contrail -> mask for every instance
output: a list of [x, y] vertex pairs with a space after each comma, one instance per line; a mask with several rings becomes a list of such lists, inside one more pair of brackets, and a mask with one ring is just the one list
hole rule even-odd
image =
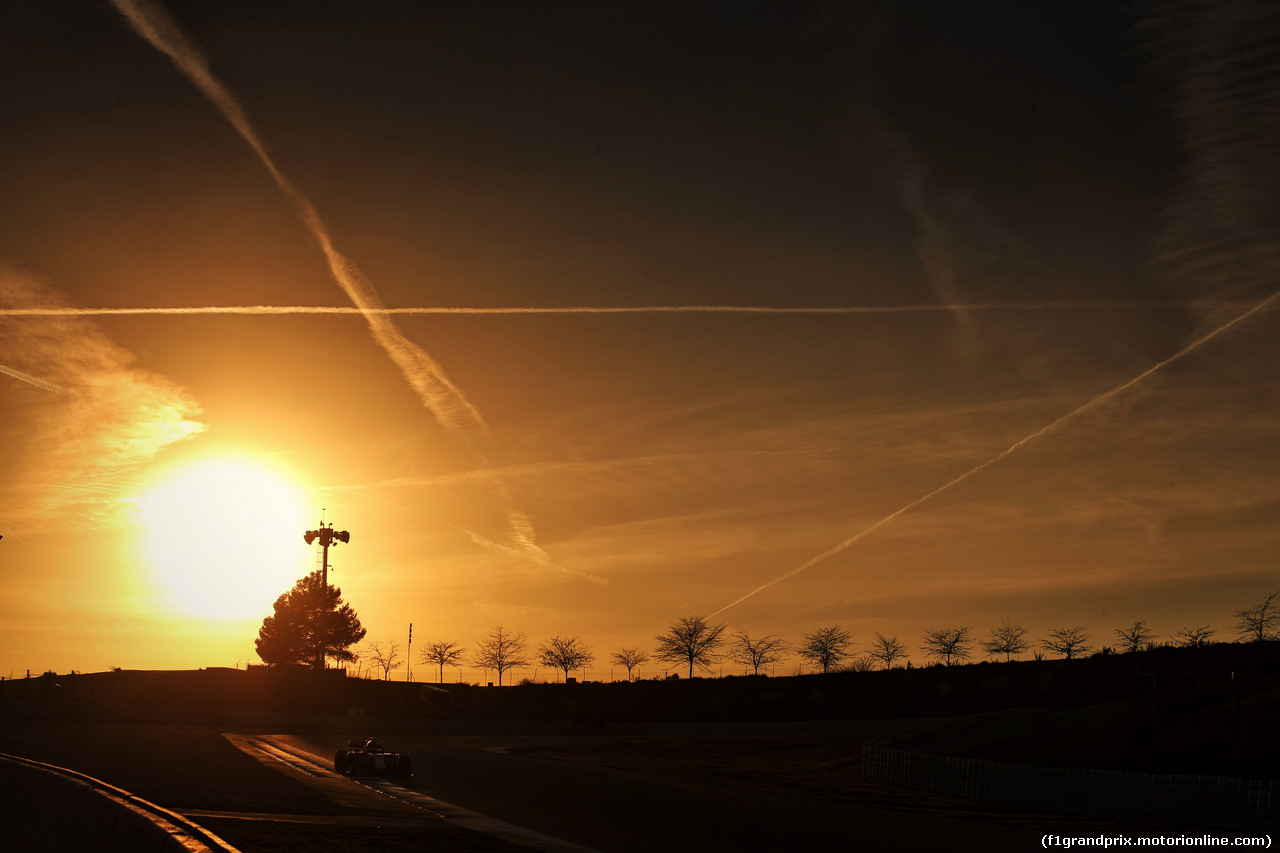
[[487, 435], [488, 429], [480, 414], [448, 378], [440, 364], [402, 335], [387, 316], [380, 298], [372, 284], [357, 266], [334, 248], [329, 232], [312, 203], [279, 169], [239, 103], [229, 89], [211, 73], [207, 59], [166, 9], [151, 0], [112, 0], [114, 6], [151, 45], [169, 57], [215, 105], [255, 152], [279, 188], [294, 204], [303, 223], [320, 245], [334, 278], [367, 322], [373, 337], [399, 368], [425, 405], [445, 428], [458, 431], [470, 438], [476, 434]]
[[[364, 319], [375, 341], [381, 346], [441, 426], [464, 437], [484, 460], [479, 447], [489, 436], [488, 426], [478, 411], [448, 377], [440, 364], [398, 330], [372, 283], [353, 262], [335, 249], [330, 233], [315, 207], [277, 166], [234, 95], [210, 70], [208, 60], [167, 10], [154, 0], [112, 0], [114, 6], [131, 24], [138, 34], [169, 58], [211, 100], [255, 152], [280, 190], [292, 201], [304, 225], [318, 243], [328, 263], [331, 274]], [[497, 484], [498, 496], [504, 509], [512, 541], [521, 555], [547, 567], [554, 565], [545, 551], [534, 543], [532, 529], [526, 516], [514, 507], [504, 485]]]
[[835, 546], [765, 583], [711, 614], [711, 618], [743, 602], [761, 592], [845, 550], [872, 532], [905, 513], [990, 467], [1029, 443], [1053, 431], [1065, 423], [1113, 398], [1268, 307], [1280, 298], [1279, 290], [1239, 315], [1190, 343], [1180, 350], [1129, 380], [1103, 393], [1011, 445], [1003, 451], [888, 515]]
[[366, 318], [375, 315], [415, 315], [632, 314], [696, 313], [719, 314], [877, 314], [983, 312], [1126, 310], [1180, 306], [1186, 303], [1166, 301], [1114, 300], [1110, 301], [1065, 301], [950, 304], [921, 304], [890, 306], [851, 306], [805, 307], [721, 305], [580, 306], [538, 307], [449, 307], [427, 306], [390, 308], [385, 307], [317, 306], [209, 306], [146, 308], [84, 308], [72, 307], [0, 308], [0, 316], [117, 315], [358, 315]]
[[21, 371], [0, 364], [0, 372], [44, 390], [59, 394], [68, 394], [67, 389]]

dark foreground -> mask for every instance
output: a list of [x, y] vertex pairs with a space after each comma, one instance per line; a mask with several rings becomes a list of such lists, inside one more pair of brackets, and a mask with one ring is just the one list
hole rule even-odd
[[[680, 832], [662, 798], [678, 803], [683, 792], [692, 792], [697, 801], [682, 804], [693, 815], [735, 814], [734, 826], [711, 827], [728, 843], [757, 831], [786, 832], [785, 812], [825, 817], [833, 826], [826, 837], [848, 841], [861, 838], [863, 849], [908, 849], [891, 841], [900, 830], [926, 836], [955, 834], [947, 849], [967, 849], [963, 835], [978, 849], [1031, 849], [1045, 832], [1078, 835], [1120, 832], [1114, 825], [1034, 814], [871, 784], [861, 779], [860, 750], [865, 734], [673, 739], [625, 743], [607, 738], [519, 738], [514, 753], [493, 752], [491, 739], [409, 735], [419, 773], [411, 786], [442, 799], [462, 800], [461, 805], [511, 820], [565, 838], [579, 830], [589, 845], [608, 851], [646, 843], [622, 826], [611, 832], [609, 784], [645, 791], [656, 814], [637, 814], [636, 823], [673, 850]], [[524, 849], [499, 838], [465, 829], [429, 815], [406, 816], [405, 807], [373, 798], [340, 805], [319, 790], [238, 750], [217, 728], [203, 726], [9, 721], [0, 732], [0, 750], [85, 772], [173, 810], [200, 813], [196, 820], [244, 851], [451, 851], [485, 853]], [[563, 780], [566, 791], [582, 791], [579, 801], [563, 803], [564, 814], [557, 818], [538, 800], [556, 780]], [[323, 753], [342, 735], [292, 739]], [[796, 842], [818, 831], [809, 822], [795, 822]], [[870, 846], [873, 823], [881, 823], [879, 846]]]
[[[0, 752], [19, 755], [85, 773], [177, 812], [210, 811], [241, 813], [244, 817], [197, 817], [197, 821], [246, 853], [304, 852], [323, 853], [369, 849], [395, 853], [426, 850], [465, 853], [508, 853], [522, 849], [499, 839], [460, 828], [438, 819], [405, 822], [397, 810], [372, 808], [344, 810], [321, 793], [297, 779], [262, 764], [237, 749], [213, 727], [106, 723], [6, 721], [0, 732]], [[253, 818], [268, 814], [281, 819]]]

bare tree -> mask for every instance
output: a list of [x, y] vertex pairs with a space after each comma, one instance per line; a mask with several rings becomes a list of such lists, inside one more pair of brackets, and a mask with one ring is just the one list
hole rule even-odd
[[1131, 627], [1124, 629], [1116, 629], [1115, 633], [1121, 641], [1123, 652], [1138, 652], [1156, 637], [1156, 633], [1148, 628], [1145, 621], [1134, 621]]
[[1008, 663], [1012, 656], [1027, 651], [1030, 645], [1025, 638], [1028, 632], [1027, 628], [1019, 624], [1011, 624], [1006, 617], [1001, 624], [990, 629], [988, 639], [981, 643], [982, 649], [989, 655], [994, 655], [1004, 654]]
[[881, 662], [886, 670], [891, 669], [894, 660], [906, 657], [906, 645], [898, 640], [897, 636], [887, 638], [877, 632], [870, 651], [870, 657], [875, 660]]
[[970, 647], [973, 641], [970, 627], [965, 626], [953, 628], [930, 629], [925, 632], [922, 638], [922, 649], [927, 657], [932, 657], [941, 661], [948, 667], [954, 662], [966, 660], [972, 657]]
[[556, 635], [538, 648], [538, 661], [543, 665], [564, 671], [567, 683], [570, 671], [583, 668], [590, 665], [595, 660], [594, 655], [580, 637], [563, 638]]
[[1041, 646], [1047, 651], [1064, 655], [1069, 660], [1088, 652], [1093, 648], [1087, 644], [1090, 637], [1085, 626], [1075, 626], [1051, 629], [1049, 636], [1041, 641]]
[[404, 665], [400, 657], [400, 643], [393, 641], [387, 643], [379, 642], [370, 642], [366, 644], [364, 655], [370, 659], [375, 665], [383, 671], [383, 680], [389, 680], [390, 672]]
[[645, 663], [650, 660], [649, 655], [645, 652], [636, 648], [628, 648], [624, 647], [620, 651], [613, 654], [611, 660], [615, 663], [626, 668], [628, 675], [628, 681], [632, 680], [633, 669]]
[[736, 634], [731, 642], [728, 656], [731, 661], [752, 667], [754, 674], [758, 675], [761, 667], [773, 664], [785, 658], [790, 646], [781, 638], [771, 633], [753, 641], [748, 633], [744, 631]]
[[1176, 632], [1174, 636], [1176, 644], [1183, 647], [1197, 648], [1206, 646], [1210, 644], [1210, 638], [1217, 632], [1208, 625], [1194, 628], [1185, 627]]
[[804, 659], [821, 668], [823, 673], [828, 673], [850, 656], [849, 647], [853, 641], [851, 632], [837, 625], [823, 627], [810, 634], [803, 635], [801, 644], [796, 647], [796, 653]]
[[1273, 592], [1255, 606], [1236, 611], [1236, 625], [1238, 638], [1254, 642], [1277, 639], [1277, 628], [1280, 624], [1280, 607], [1275, 600], [1280, 593]]
[[445, 666], [458, 666], [462, 661], [466, 650], [454, 641], [440, 641], [427, 644], [425, 648], [420, 652], [420, 663], [437, 665], [439, 673], [439, 683], [443, 683], [443, 670]]
[[689, 666], [689, 677], [692, 679], [695, 665], [707, 668], [721, 657], [716, 651], [723, 641], [724, 624], [711, 625], [704, 616], [683, 617], [671, 625], [667, 633], [656, 636], [657, 646], [654, 654], [657, 659], [669, 662], [687, 662]]
[[476, 654], [472, 661], [473, 665], [488, 669], [495, 669], [498, 673], [498, 685], [502, 685], [503, 674], [510, 670], [528, 665], [526, 654], [527, 644], [524, 632], [511, 633], [505, 630], [503, 626], [495, 626], [487, 636], [478, 641]]

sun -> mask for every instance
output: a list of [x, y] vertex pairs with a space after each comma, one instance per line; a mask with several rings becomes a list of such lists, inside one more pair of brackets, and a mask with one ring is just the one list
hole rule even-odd
[[270, 615], [274, 600], [309, 570], [313, 556], [300, 537], [306, 526], [306, 515], [298, 490], [268, 468], [242, 458], [216, 458], [202, 461], [181, 469], [138, 499], [139, 519], [143, 525], [142, 546], [155, 586], [165, 604], [177, 615], [221, 619], [246, 619]]

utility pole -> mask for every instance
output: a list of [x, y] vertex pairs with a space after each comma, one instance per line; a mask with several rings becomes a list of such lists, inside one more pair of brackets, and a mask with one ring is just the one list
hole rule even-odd
[[413, 630], [413, 624], [409, 622], [408, 637], [408, 647], [406, 655], [406, 681], [412, 682], [411, 672], [412, 666], [412, 659], [411, 655]]
[[[322, 520], [318, 529], [304, 532], [304, 539], [308, 545], [318, 540], [322, 550], [322, 583], [319, 602], [327, 592], [328, 554], [329, 547], [338, 543], [349, 543], [350, 534], [346, 531], [334, 531], [332, 523], [326, 525]], [[321, 625], [322, 613], [318, 606], [315, 613], [315, 627], [317, 647], [314, 668], [318, 671], [325, 670], [325, 644]]]

